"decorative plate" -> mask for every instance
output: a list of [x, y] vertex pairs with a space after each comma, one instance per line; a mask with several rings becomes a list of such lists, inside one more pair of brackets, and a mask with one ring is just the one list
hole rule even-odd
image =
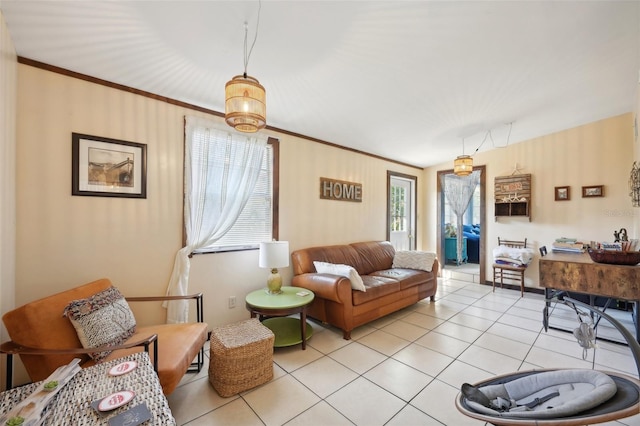
[[127, 361], [119, 364], [113, 367], [109, 370], [108, 374], [112, 376], [119, 376], [130, 372], [137, 368], [137, 362], [135, 361]]
[[134, 392], [125, 390], [125, 391], [116, 392], [106, 397], [101, 400], [98, 406], [98, 411], [108, 411], [113, 410], [126, 404], [132, 400], [135, 396]]

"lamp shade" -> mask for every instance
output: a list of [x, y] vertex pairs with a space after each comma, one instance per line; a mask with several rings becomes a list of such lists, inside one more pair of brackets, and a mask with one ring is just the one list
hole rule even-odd
[[473, 161], [471, 157], [467, 155], [462, 155], [457, 157], [454, 161], [454, 174], [461, 176], [466, 176], [472, 173], [473, 169]]
[[254, 78], [245, 74], [234, 76], [225, 86], [225, 119], [227, 124], [239, 131], [246, 132], [255, 132], [266, 127], [266, 92], [264, 87]]
[[288, 241], [273, 241], [269, 242], [260, 242], [259, 261], [259, 267], [264, 268], [280, 268], [289, 266], [289, 245]]

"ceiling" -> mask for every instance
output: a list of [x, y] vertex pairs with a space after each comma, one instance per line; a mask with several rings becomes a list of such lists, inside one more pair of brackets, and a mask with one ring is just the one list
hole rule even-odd
[[0, 7], [19, 56], [218, 111], [224, 112], [224, 83], [244, 71], [244, 35], [247, 21], [249, 47], [257, 33], [257, 40], [249, 58], [247, 73], [257, 78], [267, 89], [267, 124], [274, 127], [420, 167], [451, 161], [463, 152], [467, 154], [486, 151], [634, 110], [640, 67], [640, 2], [636, 1], [278, 1], [144, 1], [58, 1], [0, 0]]

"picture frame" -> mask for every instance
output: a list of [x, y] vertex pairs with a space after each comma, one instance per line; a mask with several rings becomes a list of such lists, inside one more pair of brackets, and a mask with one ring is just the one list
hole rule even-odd
[[568, 186], [557, 186], [559, 187], [555, 187], [555, 201], [566, 201], [570, 200], [570, 187]]
[[72, 133], [72, 195], [83, 196], [117, 197], [130, 198], [146, 198], [147, 162], [147, 146], [144, 144], [89, 135], [77, 133]]
[[602, 185], [595, 185], [591, 186], [583, 186], [582, 189], [582, 197], [584, 198], [597, 197], [603, 197], [604, 195], [604, 186]]

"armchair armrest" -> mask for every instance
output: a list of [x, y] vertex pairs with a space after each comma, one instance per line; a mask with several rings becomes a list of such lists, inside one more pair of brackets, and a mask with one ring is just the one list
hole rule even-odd
[[149, 346], [153, 343], [154, 347], [153, 356], [153, 362], [154, 370], [157, 374], [157, 356], [158, 352], [157, 343], [158, 334], [153, 334], [143, 339], [119, 345], [106, 345], [90, 348], [57, 348], [53, 349], [47, 348], [36, 348], [24, 346], [12, 341], [8, 341], [0, 344], [0, 353], [7, 354], [6, 373], [6, 389], [12, 388], [12, 374], [13, 370], [12, 365], [13, 359], [13, 355], [47, 355], [70, 354], [86, 354], [95, 352], [110, 351], [122, 349], [129, 349], [134, 347], [143, 346], [145, 351], [149, 353]]
[[163, 302], [173, 300], [183, 300], [194, 299], [196, 302], [196, 316], [197, 322], [204, 322], [203, 315], [203, 293], [195, 293], [187, 295], [163, 296], [151, 296], [129, 297], [124, 298], [129, 302], [156, 302], [160, 301]]

